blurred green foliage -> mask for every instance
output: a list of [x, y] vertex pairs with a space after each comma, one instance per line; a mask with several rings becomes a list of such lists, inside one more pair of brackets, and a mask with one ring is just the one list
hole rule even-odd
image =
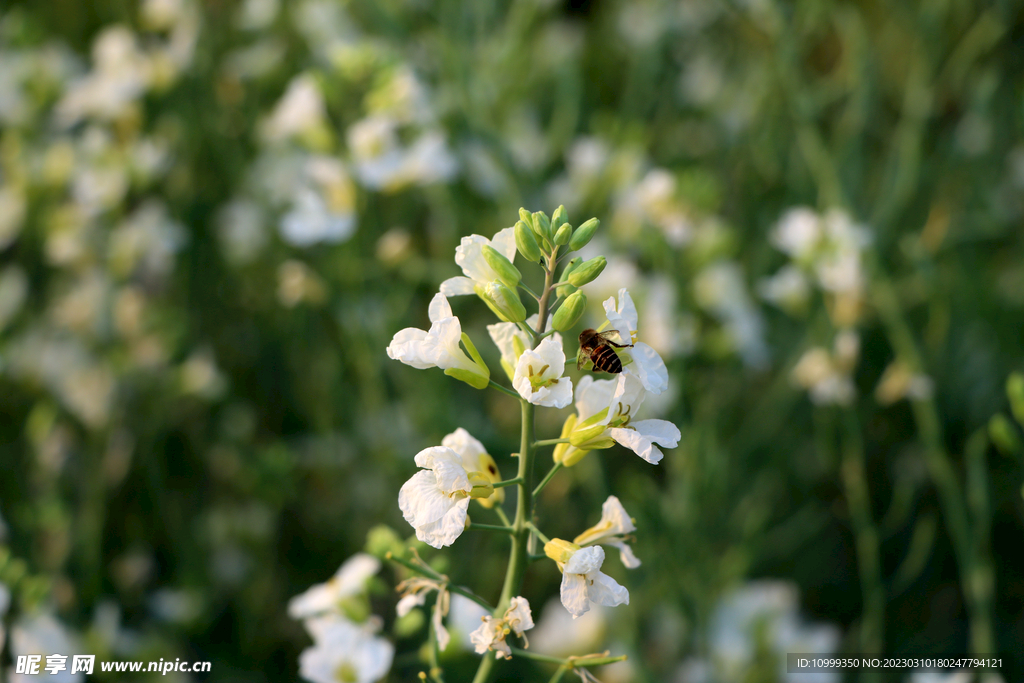
[[[395, 500], [416, 453], [461, 425], [485, 443], [506, 474], [517, 445], [517, 411], [511, 399], [389, 361], [383, 350], [396, 330], [424, 326], [426, 306], [441, 281], [458, 273], [451, 254], [463, 234], [491, 235], [517, 221], [518, 210], [568, 206], [572, 222], [597, 215], [607, 267], [588, 294], [594, 320], [601, 300], [625, 285], [635, 294], [679, 390], [658, 412], [682, 427], [684, 442], [654, 469], [620, 449], [593, 454], [549, 485], [541, 502], [565, 538], [594, 523], [601, 501], [614, 492], [636, 518], [641, 568], [622, 579], [633, 600], [615, 613], [608, 640], [630, 654], [635, 680], [682, 680], [681, 662], [714, 654], [708, 630], [721, 595], [751, 577], [778, 577], [797, 584], [806, 616], [841, 627], [843, 651], [939, 654], [989, 647], [1012, 652], [1024, 635], [1024, 576], [1012, 553], [1022, 530], [1019, 378], [1003, 385], [1021, 363], [1024, 298], [1024, 9], [1019, 2], [778, 2], [771, 0], [440, 2], [161, 0], [34, 3], [16, 0], [0, 10], [0, 538], [19, 566], [0, 561], [0, 577], [18, 596], [7, 620], [49, 604], [100, 652], [214, 661], [208, 681], [296, 680], [296, 658], [309, 640], [285, 612], [287, 599], [329, 576], [380, 522], [407, 534]], [[813, 293], [801, 310], [783, 312], [758, 298], [759, 283], [786, 262], [769, 235], [786, 210], [799, 205], [847, 211], [872, 236], [861, 263], [866, 283], [851, 320], [827, 293]], [[847, 405], [816, 405], [793, 380], [792, 369], [811, 346], [830, 347], [837, 332], [854, 328], [860, 341]], [[484, 596], [499, 591], [505, 539], [467, 534], [447, 572]], [[467, 297], [456, 311], [497, 377], [497, 354], [484, 344], [487, 309]], [[393, 681], [414, 677], [423, 627], [399, 641]], [[548, 565], [527, 574], [527, 594], [538, 610], [559, 579]], [[933, 387], [910, 397], [905, 385], [876, 390], [884, 373], [901, 369]], [[457, 655], [449, 679], [471, 675], [474, 656]], [[381, 587], [374, 606], [390, 623], [394, 596]], [[539, 438], [557, 437], [561, 419], [538, 424]], [[108, 634], [111, 612], [134, 648]], [[771, 659], [749, 675], [776, 680]], [[505, 671], [541, 675], [520, 661]]]

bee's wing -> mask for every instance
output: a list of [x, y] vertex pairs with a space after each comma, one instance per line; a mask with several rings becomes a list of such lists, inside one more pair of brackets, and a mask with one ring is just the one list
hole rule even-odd
[[580, 370], [585, 366], [587, 361], [589, 360], [588, 356], [584, 353], [582, 348], [580, 348], [577, 353], [577, 369]]
[[610, 331], [601, 332], [597, 334], [600, 339], [616, 347], [620, 348], [631, 347], [633, 344], [621, 344], [614, 340], [619, 340], [620, 336], [617, 330], [608, 330]]

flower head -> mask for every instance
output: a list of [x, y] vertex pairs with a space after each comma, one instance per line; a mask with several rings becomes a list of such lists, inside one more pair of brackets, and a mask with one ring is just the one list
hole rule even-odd
[[[501, 364], [510, 380], [514, 378], [515, 370], [519, 357], [532, 341], [529, 335], [515, 323], [501, 322], [487, 326], [488, 333], [501, 354]], [[538, 315], [536, 313], [527, 318], [526, 323], [531, 329], [536, 329]], [[564, 347], [560, 333], [554, 332], [552, 337], [560, 348]], [[546, 329], [550, 329], [553, 316], [549, 315]]]
[[404, 593], [396, 606], [396, 612], [399, 617], [406, 616], [413, 608], [423, 606], [426, 600], [426, 594], [432, 591], [437, 591], [436, 603], [432, 611], [432, 619], [433, 627], [440, 651], [445, 651], [450, 641], [450, 634], [444, 626], [442, 621], [449, 611], [451, 597], [445, 583], [433, 579], [416, 576], [407, 579], [397, 586], [397, 591]]
[[[429, 318], [432, 324], [428, 331], [408, 327], [395, 334], [387, 349], [388, 356], [418, 369], [434, 367], [442, 368], [448, 374], [479, 388], [487, 387], [489, 379], [489, 370], [480, 358], [467, 336], [462, 333], [460, 321], [453, 313], [445, 295], [439, 292], [432, 300], [429, 307]], [[460, 341], [466, 344], [474, 359], [470, 358], [460, 347]]]
[[535, 349], [527, 349], [519, 356], [513, 379], [513, 386], [523, 398], [536, 405], [559, 408], [563, 408], [572, 402], [572, 380], [564, 376], [565, 357], [561, 343], [547, 336]]
[[589, 611], [591, 603], [608, 606], [616, 606], [630, 601], [627, 589], [600, 571], [605, 557], [604, 551], [599, 545], [583, 548], [556, 538], [545, 546], [546, 554], [556, 560], [563, 575], [560, 591], [561, 602], [574, 619]]
[[474, 294], [474, 284], [485, 286], [494, 281], [501, 280], [500, 274], [484, 259], [483, 246], [490, 246], [509, 261], [513, 261], [516, 251], [514, 228], [510, 227], [497, 232], [491, 240], [479, 235], [471, 235], [462, 238], [461, 243], [456, 249], [455, 262], [462, 268], [464, 276], [451, 278], [441, 283], [440, 292], [448, 296]]
[[641, 381], [645, 390], [655, 394], [661, 394], [668, 386], [668, 374], [664, 362], [658, 353], [648, 344], [637, 341], [638, 317], [636, 308], [628, 291], [623, 287], [618, 293], [618, 302], [613, 296], [605, 301], [603, 305], [611, 328], [618, 332], [620, 343], [631, 347], [620, 352], [633, 362], [624, 362], [623, 372], [636, 375]]
[[529, 602], [524, 598], [518, 596], [512, 598], [508, 608], [499, 620], [489, 615], [483, 617], [481, 625], [469, 635], [477, 654], [482, 654], [490, 650], [495, 651], [496, 658], [504, 657], [507, 659], [511, 657], [511, 650], [505, 639], [508, 634], [513, 632], [525, 641], [524, 631], [533, 628], [534, 624]]
[[577, 414], [567, 420], [566, 429], [570, 444], [562, 444], [555, 450], [555, 457], [568, 467], [574, 464], [590, 450], [610, 447], [614, 441], [627, 447], [651, 464], [658, 464], [664, 456], [658, 446], [676, 447], [681, 436], [679, 429], [668, 421], [655, 419], [633, 420], [646, 395], [641, 381], [637, 376], [623, 372], [614, 380], [594, 380], [589, 374], [579, 381], [576, 396]]
[[584, 546], [601, 544], [610, 545], [619, 549], [621, 562], [627, 567], [631, 569], [639, 567], [641, 563], [627, 543], [628, 535], [636, 530], [636, 526], [616, 496], [609, 496], [602, 507], [602, 515], [599, 523], [580, 534], [573, 541], [576, 545]]
[[450, 448], [440, 446], [425, 449], [415, 456], [415, 464], [424, 469], [416, 474], [402, 486], [399, 495], [399, 505], [404, 517], [414, 528], [418, 539], [436, 548], [451, 545], [465, 529], [470, 492], [473, 488], [459, 455]]

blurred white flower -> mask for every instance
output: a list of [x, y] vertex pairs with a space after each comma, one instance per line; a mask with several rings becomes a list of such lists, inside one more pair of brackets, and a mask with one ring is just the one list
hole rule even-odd
[[110, 234], [109, 249], [110, 268], [116, 274], [127, 276], [137, 273], [146, 280], [159, 280], [169, 275], [173, 268], [175, 255], [185, 244], [187, 239], [185, 229], [167, 215], [166, 207], [160, 200], [148, 200], [137, 209]]
[[[41, 655], [58, 654], [67, 655], [86, 654], [66, 627], [49, 612], [38, 612], [31, 615], [19, 617], [10, 630], [10, 639], [11, 653], [15, 658], [19, 655], [37, 654]], [[81, 671], [71, 675], [69, 667], [63, 671], [46, 675], [46, 679], [55, 683], [78, 683], [85, 678]], [[24, 676], [24, 681], [32, 680], [30, 676]]]
[[474, 284], [486, 285], [496, 280], [501, 280], [500, 275], [484, 260], [482, 248], [489, 245], [510, 261], [514, 261], [516, 251], [514, 228], [510, 227], [497, 232], [490, 240], [480, 235], [464, 236], [456, 250], [455, 262], [462, 270], [465, 275], [447, 279], [441, 283], [440, 291], [447, 296], [474, 294]]
[[793, 265], [786, 265], [774, 275], [761, 280], [758, 284], [758, 293], [765, 300], [789, 312], [799, 312], [806, 306], [810, 293], [810, 287], [806, 277], [800, 269]]
[[859, 354], [859, 337], [853, 331], [843, 331], [836, 336], [832, 353], [822, 347], [814, 347], [805, 352], [792, 370], [792, 378], [795, 383], [809, 392], [812, 401], [817, 404], [849, 405], [856, 396], [856, 391], [851, 376]]
[[338, 243], [348, 240], [354, 233], [356, 225], [355, 202], [355, 188], [344, 165], [331, 157], [315, 156], [307, 160], [304, 167], [304, 180], [296, 186], [291, 197], [291, 209], [282, 217], [280, 231], [284, 240], [296, 247], [307, 247], [319, 242]]
[[361, 183], [370, 189], [388, 191], [395, 191], [411, 184], [425, 185], [451, 179], [458, 170], [457, 162], [449, 151], [443, 134], [437, 131], [428, 131], [420, 134], [408, 148], [401, 146], [397, 133], [398, 121], [388, 116], [375, 115], [357, 122], [348, 129], [347, 138], [356, 174]]
[[346, 599], [365, 592], [367, 582], [380, 570], [380, 561], [374, 557], [365, 553], [357, 553], [345, 561], [331, 579], [324, 583], [314, 585], [301, 594], [294, 597], [288, 602], [288, 615], [294, 619], [305, 619], [327, 613], [339, 611], [339, 604]]
[[236, 22], [239, 28], [245, 31], [257, 31], [267, 28], [277, 17], [280, 7], [280, 0], [244, 0], [238, 11]]
[[106, 29], [95, 39], [92, 50], [93, 68], [91, 72], [73, 83], [56, 106], [57, 119], [65, 126], [71, 126], [84, 118], [93, 117], [103, 120], [115, 119], [125, 112], [126, 107], [142, 96], [152, 82], [153, 76], [153, 66], [149, 57], [138, 48], [135, 34], [126, 26], [114, 26]]
[[414, 528], [418, 539], [436, 548], [449, 546], [464, 532], [472, 486], [458, 454], [448, 448], [439, 446], [425, 449], [415, 456], [415, 463], [423, 469], [415, 474], [402, 487], [399, 493], [399, 505], [404, 517]]
[[[4, 649], [6, 639], [5, 618], [11, 602], [11, 594], [9, 589], [4, 583], [0, 582], [0, 652]], [[0, 541], [4, 540], [6, 536], [6, 528], [0, 516]]]
[[222, 207], [218, 214], [218, 236], [226, 258], [234, 264], [242, 265], [250, 263], [258, 257], [265, 247], [268, 241], [264, 215], [256, 202], [246, 199], [235, 199]]
[[906, 365], [899, 361], [893, 361], [885, 370], [876, 388], [875, 393], [876, 400], [883, 405], [889, 405], [904, 398], [912, 400], [926, 400], [932, 396], [934, 389], [934, 381], [926, 375], [912, 373]]
[[559, 657], [567, 657], [597, 650], [602, 646], [608, 622], [608, 609], [598, 605], [591, 605], [591, 609], [580, 617], [573, 617], [561, 604], [559, 598], [551, 598], [545, 605], [535, 628], [532, 632], [533, 649], [541, 653]]
[[562, 569], [563, 575], [560, 591], [560, 598], [563, 605], [575, 619], [589, 610], [592, 603], [611, 607], [630, 602], [627, 589], [600, 571], [605, 555], [600, 545], [579, 549], [569, 558]]
[[620, 558], [624, 566], [631, 569], [638, 568], [642, 564], [626, 541], [633, 539], [628, 535], [636, 530], [635, 524], [616, 496], [609, 496], [602, 506], [602, 515], [599, 522], [576, 537], [572, 542], [580, 546], [597, 545], [610, 545], [620, 550]]
[[390, 669], [394, 653], [394, 647], [390, 642], [344, 620], [331, 620], [318, 628], [313, 647], [305, 649], [299, 657], [299, 674], [312, 683], [373, 683], [383, 678]]
[[746, 365], [756, 368], [763, 368], [769, 361], [768, 349], [764, 341], [764, 321], [747, 291], [742, 270], [737, 263], [729, 261], [718, 261], [701, 270], [695, 278], [694, 295], [698, 305], [711, 313], [720, 321], [732, 344], [738, 352]]
[[457, 377], [466, 381], [474, 381], [485, 387], [489, 379], [489, 372], [468, 357], [459, 345], [463, 335], [459, 319], [454, 315], [444, 294], [438, 292], [429, 305], [429, 318], [432, 324], [429, 331], [412, 328], [406, 328], [395, 334], [387, 349], [389, 357], [419, 369], [437, 367], [446, 370], [447, 374], [462, 373]]
[[326, 113], [324, 100], [315, 78], [308, 72], [296, 76], [290, 81], [285, 92], [264, 124], [263, 131], [269, 141], [279, 141], [321, 129], [326, 128]]
[[565, 368], [565, 357], [561, 342], [546, 336], [535, 349], [527, 349], [521, 354], [515, 367], [513, 386], [522, 398], [536, 405], [559, 408], [564, 408], [572, 402], [573, 394], [571, 379], [562, 375]]

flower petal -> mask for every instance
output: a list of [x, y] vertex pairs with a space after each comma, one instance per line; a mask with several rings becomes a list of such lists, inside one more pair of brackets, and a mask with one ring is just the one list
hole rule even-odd
[[451, 307], [444, 293], [438, 292], [432, 299], [428, 307], [428, 316], [431, 323], [435, 323], [441, 319], [454, 317]]
[[416, 535], [418, 539], [437, 549], [451, 545], [461, 534], [465, 529], [465, 525], [470, 497], [464, 497], [457, 500], [449, 499], [453, 504], [441, 519], [416, 528]]
[[387, 348], [387, 352], [389, 357], [418, 369], [425, 369], [437, 366], [437, 357], [438, 351], [433, 339], [429, 337], [428, 333], [422, 330], [414, 328], [405, 328], [394, 335], [393, 339]]
[[660, 394], [668, 388], [668, 375], [666, 366], [660, 355], [651, 347], [644, 343], [640, 342], [635, 344], [633, 348], [628, 351], [634, 362], [626, 366], [625, 371], [635, 374], [641, 381], [646, 390], [655, 394]]
[[513, 261], [516, 254], [516, 247], [514, 235], [514, 227], [510, 227], [501, 230], [494, 235], [490, 242], [490, 246], [507, 258], [509, 261]]
[[641, 561], [637, 558], [632, 549], [625, 541], [613, 539], [603, 542], [620, 550], [620, 559], [624, 566], [630, 569], [635, 569], [641, 565]]
[[604, 550], [599, 546], [593, 546], [580, 549], [573, 554], [566, 563], [563, 571], [566, 574], [588, 574], [593, 572], [599, 570], [603, 563], [605, 556]]
[[440, 286], [440, 293], [449, 296], [465, 295], [474, 294], [473, 285], [474, 287], [474, 281], [468, 277], [458, 276], [443, 281]]
[[587, 576], [589, 584], [587, 591], [589, 599], [594, 603], [606, 606], [615, 606], [629, 603], [629, 597], [628, 590], [606, 574], [598, 571]]
[[563, 605], [575, 619], [589, 611], [589, 599], [587, 593], [587, 581], [584, 575], [564, 572], [560, 589], [560, 598]]
[[398, 602], [396, 606], [396, 613], [398, 617], [403, 617], [410, 613], [413, 608], [419, 607], [425, 604], [426, 592], [404, 595]]
[[648, 439], [642, 434], [631, 428], [611, 428], [607, 432], [616, 442], [632, 450], [643, 459], [652, 464], [657, 464], [663, 459], [663, 453]]
[[443, 493], [438, 488], [435, 474], [431, 471], [423, 470], [413, 475], [401, 488], [399, 494], [399, 506], [406, 521], [418, 530], [422, 526], [436, 522], [444, 517], [452, 507], [454, 501]]

